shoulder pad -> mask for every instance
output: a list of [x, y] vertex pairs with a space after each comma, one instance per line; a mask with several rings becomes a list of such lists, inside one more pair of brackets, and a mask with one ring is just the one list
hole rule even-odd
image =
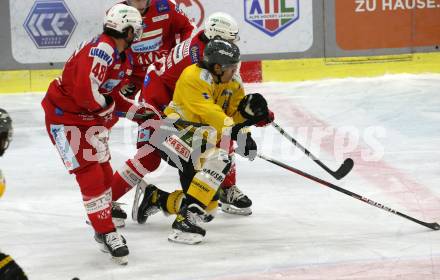
[[206, 69], [202, 69], [200, 73], [200, 79], [203, 81], [207, 82], [208, 84], [212, 84], [213, 82], [213, 78], [210, 72]]
[[102, 64], [106, 65], [110, 65], [112, 64], [114, 60], [113, 56], [114, 54], [114, 50], [108, 43], [104, 42], [100, 42], [96, 47], [92, 47], [89, 52], [89, 57], [94, 57], [94, 59], [96, 59], [100, 60]]
[[242, 81], [241, 75], [239, 73], [235, 73], [232, 78], [232, 80], [240, 84], [244, 83]]

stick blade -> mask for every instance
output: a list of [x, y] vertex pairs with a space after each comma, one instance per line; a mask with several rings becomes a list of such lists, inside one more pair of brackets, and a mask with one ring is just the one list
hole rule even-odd
[[426, 226], [434, 230], [440, 230], [440, 225], [437, 223], [426, 223]]
[[347, 158], [336, 172], [334, 172], [333, 176], [338, 180], [342, 179], [344, 177], [351, 171], [354, 165], [354, 161], [350, 158]]

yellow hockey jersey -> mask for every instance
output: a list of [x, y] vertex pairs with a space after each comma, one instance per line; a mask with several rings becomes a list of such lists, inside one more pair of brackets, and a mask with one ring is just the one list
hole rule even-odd
[[165, 114], [168, 116], [176, 112], [182, 120], [210, 125], [217, 131], [217, 139], [220, 139], [224, 127], [231, 127], [237, 123], [241, 123], [245, 121], [244, 117], [238, 112], [238, 106], [245, 94], [241, 79], [238, 75], [234, 75], [233, 79], [227, 83], [216, 83], [209, 71], [194, 64], [186, 68], [180, 76], [177, 82], [172, 101], [165, 110]]

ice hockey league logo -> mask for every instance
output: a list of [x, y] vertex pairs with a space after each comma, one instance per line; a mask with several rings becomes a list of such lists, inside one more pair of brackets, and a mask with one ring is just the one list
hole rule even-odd
[[245, 21], [272, 37], [276, 35], [283, 30], [299, 19], [300, 11], [299, 0], [244, 0]]
[[57, 0], [47, 1], [39, 0], [34, 3], [24, 23], [24, 28], [38, 49], [49, 48], [65, 48], [77, 25], [77, 22], [64, 0]]

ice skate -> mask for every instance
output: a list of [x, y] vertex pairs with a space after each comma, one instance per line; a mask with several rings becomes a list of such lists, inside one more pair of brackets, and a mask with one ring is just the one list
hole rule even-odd
[[144, 224], [149, 217], [160, 211], [158, 200], [158, 188], [151, 184], [147, 184], [143, 181], [137, 185], [134, 201], [132, 208], [132, 219], [140, 224]]
[[115, 202], [112, 202], [112, 209], [111, 209], [113, 224], [114, 222], [115, 227], [120, 228], [125, 227], [125, 220], [127, 219], [127, 215], [125, 211], [121, 208], [122, 203], [117, 202], [113, 201]]
[[253, 202], [245, 195], [244, 195], [238, 187], [234, 185], [234, 186], [227, 188], [220, 188], [219, 193], [219, 205], [222, 211], [226, 213], [238, 215], [243, 215], [247, 216], [252, 214], [251, 206]]
[[101, 251], [108, 253], [112, 256], [112, 260], [116, 263], [122, 265], [128, 265], [128, 257], [129, 251], [126, 245], [126, 241], [124, 237], [115, 231], [115, 232], [106, 233], [106, 234], [95, 233], [95, 239], [101, 246]]
[[206, 213], [199, 205], [193, 203], [188, 206], [183, 204], [175, 220], [172, 225], [172, 233], [168, 236], [168, 240], [173, 242], [193, 245], [201, 242], [205, 236], [206, 232], [200, 225], [202, 221], [203, 217]]

